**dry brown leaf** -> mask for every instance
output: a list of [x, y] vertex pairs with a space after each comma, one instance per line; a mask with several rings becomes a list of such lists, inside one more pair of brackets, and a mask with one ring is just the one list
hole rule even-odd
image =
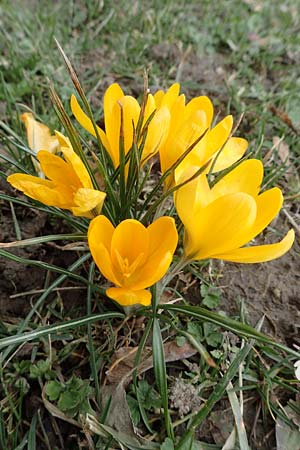
[[286, 171], [285, 173], [287, 177], [291, 176], [293, 171], [292, 169], [292, 165], [290, 159], [290, 152], [289, 145], [281, 138], [277, 136], [273, 136], [273, 145], [277, 150], [278, 155], [280, 159], [287, 167]]
[[128, 434], [132, 436], [136, 434], [133, 425], [131, 417], [130, 412], [126, 398], [126, 391], [123, 383], [108, 385], [102, 387], [102, 405], [104, 409], [106, 402], [110, 400], [109, 413], [107, 417], [106, 424], [118, 431], [121, 431]]
[[[129, 409], [126, 398], [126, 386], [130, 383], [135, 367], [135, 360], [138, 347], [122, 347], [115, 352], [112, 358], [112, 364], [106, 373], [106, 378], [109, 384], [103, 387], [103, 398], [104, 402], [103, 407], [105, 407], [105, 403], [110, 399], [110, 405], [108, 417], [108, 425], [120, 432], [125, 432], [129, 435], [133, 436], [137, 434], [137, 430], [135, 430], [132, 422]], [[188, 358], [198, 352], [190, 343], [186, 342], [183, 346], [179, 347], [174, 340], [164, 344], [165, 361], [170, 362]], [[138, 368], [138, 374], [145, 372], [153, 367], [152, 351], [151, 347], [145, 347]]]
[[300, 131], [294, 126], [292, 121], [288, 115], [288, 114], [281, 110], [280, 110], [273, 105], [270, 105], [269, 108], [270, 111], [276, 116], [284, 123], [295, 133], [298, 135], [299, 135]]
[[[124, 347], [115, 352], [113, 359], [113, 363], [110, 368], [106, 373], [106, 377], [109, 383], [118, 383], [122, 382], [126, 386], [131, 380], [134, 369], [134, 363], [138, 347]], [[171, 362], [186, 359], [197, 353], [197, 351], [190, 343], [186, 342], [183, 346], [179, 347], [176, 343], [176, 341], [171, 341], [164, 344], [165, 362]], [[138, 375], [152, 368], [153, 364], [152, 353], [151, 348], [146, 347], [142, 355], [141, 361], [138, 367]]]
[[290, 157], [289, 147], [287, 143], [281, 138], [277, 136], [274, 136], [273, 139], [273, 144], [276, 149], [277, 147], [277, 151], [280, 158], [282, 162], [286, 163], [288, 165], [290, 162], [289, 155]]

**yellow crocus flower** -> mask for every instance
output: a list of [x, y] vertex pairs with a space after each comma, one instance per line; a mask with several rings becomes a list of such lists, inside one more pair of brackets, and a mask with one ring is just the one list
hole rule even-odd
[[105, 216], [101, 215], [91, 221], [88, 232], [88, 242], [93, 258], [102, 274], [118, 287], [107, 288], [106, 295], [123, 306], [129, 306], [134, 304], [151, 305], [151, 294], [146, 288], [153, 285], [164, 276], [170, 265], [178, 240], [178, 236], [174, 219], [166, 216], [159, 218], [151, 224], [147, 228], [137, 220], [131, 219], [124, 220], [115, 228]]
[[54, 206], [72, 211], [75, 216], [81, 216], [91, 218], [100, 212], [106, 193], [94, 189], [88, 172], [80, 158], [73, 150], [68, 139], [58, 132], [55, 133], [60, 143], [62, 152], [64, 159], [45, 150], [41, 150], [36, 154], [43, 173], [48, 179], [44, 179], [27, 174], [17, 173], [8, 176], [7, 180], [12, 186], [21, 191], [29, 197], [39, 201], [49, 206]]
[[[194, 98], [186, 104], [184, 94], [179, 95], [180, 85], [177, 82], [170, 87], [166, 93], [162, 91], [158, 91], [154, 96], [157, 108], [168, 107], [171, 116], [169, 132], [167, 138], [160, 147], [160, 160], [162, 173], [166, 172], [184, 153], [206, 130], [206, 133], [200, 141], [185, 158], [175, 171], [175, 181], [180, 178], [181, 174], [190, 166], [198, 166], [198, 168], [203, 166], [216, 155], [219, 150], [223, 147], [213, 166], [212, 172], [216, 172], [224, 169], [230, 166], [242, 157], [247, 148], [248, 144], [245, 139], [236, 137], [229, 137], [232, 131], [233, 119], [231, 115], [227, 116], [212, 128], [213, 110], [213, 106], [210, 100], [207, 96], [201, 96]], [[168, 188], [174, 184], [174, 174], [167, 178], [165, 185]], [[207, 167], [207, 171], [211, 169], [211, 167]]]
[[[205, 173], [180, 188], [175, 194], [175, 203], [178, 214], [185, 228], [184, 251], [187, 259], [198, 260], [209, 258], [213, 258], [242, 263], [254, 263], [263, 262], [280, 257], [290, 249], [294, 240], [294, 231], [290, 230], [280, 242], [274, 244], [243, 247], [265, 229], [278, 213], [282, 205], [283, 199], [281, 190], [276, 187], [259, 194], [260, 187], [263, 179], [263, 166], [260, 160], [251, 159], [243, 162], [210, 188]], [[184, 174], [180, 181], [187, 179], [196, 172], [197, 167], [190, 167]]]
[[[35, 119], [32, 113], [26, 112], [20, 116], [21, 120], [24, 122], [27, 134], [27, 140], [29, 148], [36, 154], [41, 149], [54, 153], [58, 150], [59, 146], [59, 142], [56, 135], [51, 135], [50, 129], [45, 125]], [[39, 163], [37, 162], [35, 158], [32, 158], [33, 164], [40, 176], [43, 176]]]
[[[97, 131], [103, 145], [110, 156], [115, 168], [119, 166], [120, 160], [120, 154], [119, 149], [121, 126], [121, 108], [123, 116], [124, 151], [126, 155], [133, 145], [134, 133], [137, 126], [141, 110], [139, 103], [134, 97], [125, 95], [118, 84], [114, 82], [105, 92], [103, 105], [104, 113], [105, 132], [97, 125]], [[138, 146], [143, 143], [141, 161], [142, 165], [152, 156], [159, 151], [160, 147], [163, 145], [169, 131], [170, 114], [167, 107], [163, 107], [155, 112], [148, 126], [146, 141], [144, 143], [141, 135]], [[89, 132], [94, 136], [97, 136], [91, 120], [83, 111], [74, 95], [71, 95], [71, 109], [77, 121]], [[150, 93], [148, 96], [143, 119], [143, 125], [145, 125], [150, 116], [155, 110], [155, 102], [153, 97]]]

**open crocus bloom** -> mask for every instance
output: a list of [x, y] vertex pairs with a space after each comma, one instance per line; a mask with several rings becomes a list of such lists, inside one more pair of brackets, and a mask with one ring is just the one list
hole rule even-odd
[[[97, 125], [97, 131], [103, 145], [110, 156], [115, 168], [119, 166], [120, 162], [120, 143], [121, 121], [123, 125], [124, 150], [125, 156], [133, 145], [135, 132], [141, 112], [141, 108], [136, 99], [131, 96], [125, 95], [118, 84], [114, 82], [106, 91], [104, 97], [104, 114], [105, 132]], [[154, 114], [147, 126], [147, 135], [145, 140], [142, 135], [137, 143], [138, 147], [142, 144], [141, 155], [141, 164], [143, 164], [152, 156], [159, 151], [165, 140], [169, 131], [170, 113], [167, 107], [163, 107], [154, 113], [156, 107], [153, 96], [149, 93], [144, 113], [143, 126], [153, 113]], [[74, 115], [78, 122], [90, 133], [95, 136], [97, 135], [91, 120], [84, 112], [81, 108], [75, 96], [71, 95], [71, 108]]]
[[[183, 94], [179, 95], [180, 87], [178, 83], [174, 83], [165, 94], [163, 91], [158, 91], [154, 96], [157, 108], [168, 107], [171, 116], [169, 134], [160, 149], [160, 155], [161, 169], [163, 173], [167, 171], [201, 135], [205, 134], [177, 168], [175, 172], [175, 180], [179, 179], [181, 175], [187, 168], [193, 165], [199, 168], [203, 166], [216, 155], [222, 149], [212, 168], [208, 166], [207, 171], [211, 169], [215, 172], [222, 170], [230, 166], [241, 158], [245, 152], [248, 144], [246, 140], [238, 137], [230, 137], [233, 124], [233, 120], [231, 115], [227, 116], [214, 127], [211, 128], [213, 116], [213, 106], [209, 98], [205, 96], [201, 96], [194, 98], [185, 105], [185, 97]], [[166, 181], [167, 188], [173, 185], [174, 181], [174, 175], [170, 175]]]
[[74, 152], [68, 139], [58, 132], [55, 133], [61, 145], [60, 149], [65, 159], [44, 150], [40, 150], [37, 155], [41, 168], [44, 174], [48, 179], [44, 179], [26, 174], [18, 173], [10, 175], [6, 180], [15, 188], [23, 192], [28, 196], [49, 206], [55, 206], [64, 209], [71, 210], [74, 215], [92, 218], [101, 211], [102, 206], [106, 193], [94, 189], [89, 175], [83, 163], [77, 154]]
[[[282, 205], [283, 197], [279, 188], [273, 188], [259, 194], [261, 184], [263, 176], [263, 165], [259, 160], [251, 159], [242, 163], [226, 175], [210, 189], [206, 175], [202, 175], [183, 186], [175, 193], [175, 201], [177, 212], [185, 227], [185, 254], [188, 259], [195, 260], [214, 258], [243, 263], [254, 263], [263, 262], [280, 257], [290, 249], [294, 240], [294, 231], [290, 230], [282, 241], [274, 244], [245, 247], [243, 246], [253, 239], [272, 221], [279, 211]], [[192, 167], [186, 171], [182, 180], [187, 179], [196, 172], [197, 168]]]
[[88, 232], [88, 242], [93, 258], [102, 274], [118, 287], [107, 288], [106, 294], [123, 306], [129, 306], [134, 304], [151, 305], [151, 293], [145, 289], [151, 286], [164, 276], [170, 265], [178, 240], [178, 236], [173, 217], [161, 217], [151, 224], [147, 228], [138, 221], [133, 219], [127, 219], [123, 221], [115, 228], [105, 216], [101, 215], [91, 221]]
[[[32, 113], [28, 112], [19, 116], [25, 125], [27, 133], [27, 139], [29, 148], [36, 154], [41, 149], [54, 153], [58, 150], [59, 146], [59, 142], [56, 135], [51, 135], [50, 129], [45, 125], [37, 121], [34, 117]], [[32, 158], [33, 163], [38, 173], [42, 175], [40, 166], [36, 159]]]

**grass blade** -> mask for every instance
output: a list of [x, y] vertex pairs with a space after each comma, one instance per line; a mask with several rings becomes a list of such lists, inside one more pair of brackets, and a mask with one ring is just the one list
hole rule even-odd
[[[0, 256], [2, 256], [13, 261], [27, 265], [30, 265], [38, 267], [45, 270], [49, 270], [53, 272], [59, 273], [64, 275], [82, 282], [85, 284], [89, 284], [87, 279], [68, 270], [47, 263], [36, 260], [32, 260], [17, 256], [7, 251], [0, 249]], [[90, 257], [90, 255], [86, 256]]]
[[194, 434], [195, 429], [200, 425], [211, 411], [214, 405], [221, 399], [225, 392], [228, 385], [232, 379], [238, 371], [240, 365], [244, 360], [252, 348], [254, 344], [254, 340], [252, 340], [240, 350], [237, 355], [232, 362], [227, 371], [216, 386], [214, 388], [213, 392], [207, 400], [205, 404], [200, 410], [193, 418], [188, 428], [188, 432], [183, 436], [176, 447], [176, 450], [182, 450], [185, 448], [186, 442], [189, 442], [191, 438]]
[[245, 427], [243, 419], [241, 410], [241, 406], [238, 400], [238, 398], [234, 390], [233, 391], [233, 386], [231, 382], [230, 381], [226, 389], [227, 393], [231, 406], [235, 421], [237, 434], [239, 439], [240, 450], [249, 450], [249, 446]]
[[0, 448], [4, 450], [7, 450], [7, 440], [5, 427], [4, 418], [1, 409], [0, 410]]
[[28, 439], [27, 450], [36, 450], [36, 431], [37, 419], [37, 415], [35, 414], [32, 419], [29, 432], [28, 435]]
[[42, 244], [45, 243], [53, 241], [62, 240], [84, 240], [86, 239], [86, 235], [81, 234], [61, 234], [59, 235], [53, 235], [43, 236], [32, 238], [21, 240], [5, 243], [0, 243], [0, 248], [23, 247]]
[[[30, 321], [33, 316], [40, 307], [44, 302], [48, 296], [52, 293], [54, 288], [58, 287], [67, 277], [66, 275], [62, 275], [49, 285], [49, 286], [36, 302], [35, 304], [22, 322], [18, 330], [18, 334], [22, 333], [22, 331], [26, 328]], [[83, 264], [89, 257], [89, 255], [84, 255], [74, 262], [68, 269], [71, 272], [75, 270]], [[14, 346], [10, 346], [2, 353], [3, 360], [5, 360], [9, 354], [14, 348]]]
[[[97, 404], [100, 409], [101, 403], [101, 399], [99, 379], [97, 371], [96, 358], [95, 349], [92, 334], [91, 321], [87, 325], [88, 343], [88, 347], [90, 358], [90, 362], [91, 374], [94, 380], [95, 384], [95, 389]], [[92, 284], [94, 276], [95, 268], [95, 264], [93, 261], [90, 266], [89, 275], [89, 282], [87, 294], [87, 316], [91, 316], [92, 311], [91, 302], [92, 292], [93, 292], [92, 288]]]
[[100, 320], [104, 320], [114, 318], [124, 318], [124, 314], [116, 312], [112, 312], [110, 313], [96, 314], [94, 315], [82, 317], [78, 319], [74, 319], [60, 324], [56, 324], [44, 327], [41, 327], [37, 330], [0, 339], [0, 348], [4, 348], [11, 345], [15, 345], [33, 340], [41, 337], [46, 335], [64, 331], [74, 327], [75, 328], [81, 326]]
[[244, 324], [228, 317], [222, 316], [218, 314], [201, 307], [170, 304], [163, 304], [159, 306], [162, 309], [184, 314], [206, 321], [213, 323], [241, 336], [258, 340], [259, 342], [263, 342], [271, 345], [299, 359], [300, 359], [300, 353], [276, 341], [264, 334], [256, 330], [252, 327], [246, 324]]
[[165, 424], [168, 436], [174, 440], [174, 434], [169, 411], [168, 406], [168, 396], [167, 379], [165, 359], [162, 339], [161, 332], [158, 319], [154, 317], [153, 326], [153, 338], [152, 342], [153, 352], [153, 363], [156, 381], [161, 397], [164, 410]]

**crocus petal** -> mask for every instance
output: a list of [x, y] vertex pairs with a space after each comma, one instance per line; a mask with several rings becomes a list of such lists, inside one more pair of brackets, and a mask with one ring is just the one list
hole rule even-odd
[[[204, 111], [195, 111], [193, 115], [188, 120], [184, 122], [176, 132], [176, 135], [172, 135], [171, 139], [169, 138], [160, 152], [161, 169], [163, 173], [172, 166], [182, 155], [203, 133], [206, 127], [206, 115]], [[180, 165], [182, 171], [191, 165], [190, 156], [194, 151], [193, 149], [192, 151], [184, 160]]]
[[172, 261], [173, 255], [177, 246], [178, 239], [178, 235], [174, 219], [170, 217], [159, 217], [155, 222], [154, 222], [148, 226], [147, 230], [149, 234], [149, 242], [150, 244], [148, 256], [146, 263], [138, 268], [134, 277], [134, 289], [140, 289], [151, 286], [163, 277], [167, 271]]
[[[120, 160], [120, 153], [119, 149], [120, 141], [121, 114], [120, 105], [116, 102], [108, 115], [108, 112], [105, 116], [105, 129], [106, 137], [108, 141], [110, 150], [110, 154], [113, 164], [115, 168], [119, 166]], [[132, 130], [132, 124], [131, 127]]]
[[105, 277], [116, 285], [120, 285], [120, 283], [117, 279], [114, 273], [111, 261], [110, 253], [112, 236], [114, 232], [114, 228], [110, 221], [105, 216], [101, 215], [91, 221], [89, 226], [88, 233], [88, 242], [91, 253], [94, 260], [100, 271]]
[[166, 107], [162, 107], [159, 111], [157, 111], [152, 119], [149, 124], [147, 132], [147, 136], [145, 142], [142, 155], [142, 164], [146, 162], [147, 159], [151, 157], [158, 152], [165, 142], [169, 131], [170, 117], [170, 112]]
[[66, 147], [72, 149], [72, 146], [70, 141], [68, 137], [64, 136], [63, 134], [56, 130], [55, 129], [55, 134], [58, 140], [60, 147]]
[[206, 119], [206, 125], [205, 123], [206, 128], [210, 127], [212, 121], [213, 115], [213, 106], [210, 100], [207, 96], [200, 96], [193, 99], [186, 105], [184, 113], [185, 119], [190, 117], [191, 116], [197, 111], [202, 111], [205, 113]]
[[156, 108], [156, 106], [154, 98], [152, 94], [148, 94], [145, 108], [144, 113], [144, 118], [143, 123], [142, 125], [144, 126], [148, 119], [154, 111]]
[[94, 217], [96, 213], [99, 214], [102, 208], [103, 204], [106, 194], [103, 192], [94, 189], [84, 188], [79, 188], [75, 194], [73, 201], [76, 206], [72, 207], [72, 211], [75, 216], [84, 216], [90, 218]]
[[163, 90], [160, 90], [156, 92], [153, 96], [153, 97], [155, 101], [156, 108], [159, 108], [161, 105], [162, 100], [165, 94]]
[[224, 253], [239, 247], [249, 240], [248, 237], [256, 217], [256, 202], [250, 195], [241, 193], [227, 195], [217, 199], [206, 207], [196, 213], [193, 220], [186, 225], [186, 235], [185, 253], [187, 257], [195, 260], [208, 258], [220, 253]]
[[130, 273], [130, 268], [137, 260], [140, 266], [144, 263], [148, 256], [149, 246], [149, 238], [147, 230], [139, 221], [132, 219], [128, 219], [121, 222], [116, 228], [112, 237], [111, 246], [111, 256], [113, 264], [116, 269], [121, 271], [120, 264], [120, 260], [118, 259], [118, 255], [122, 258], [127, 261], [128, 269]]
[[236, 137], [231, 137], [224, 146], [216, 158], [215, 162], [212, 162], [213, 168], [212, 173], [214, 173], [225, 169], [229, 167], [242, 158], [247, 149], [248, 145], [247, 140], [242, 138]]
[[242, 263], [255, 263], [266, 262], [280, 257], [289, 251], [294, 241], [295, 236], [295, 232], [291, 229], [281, 241], [277, 243], [273, 244], [239, 248], [226, 253], [218, 254], [213, 257], [216, 258], [233, 262]]
[[[91, 134], [95, 137], [97, 137], [97, 135], [95, 131], [95, 129], [91, 120], [84, 112], [80, 106], [75, 95], [71, 95], [71, 98], [70, 103], [72, 112], [76, 119], [84, 129], [85, 129]], [[110, 155], [111, 157], [111, 153], [109, 143], [106, 136], [104, 132], [101, 128], [97, 126], [97, 131], [103, 145], [107, 151]]]
[[[108, 87], [104, 95], [103, 105], [104, 109], [104, 115], [108, 117], [109, 116], [113, 113], [113, 109], [115, 105], [124, 95], [124, 94], [121, 88], [117, 83], [114, 83]], [[105, 126], [107, 131], [107, 125], [105, 121]]]
[[139, 290], [135, 291], [124, 288], [110, 288], [106, 290], [107, 296], [111, 298], [123, 306], [129, 306], [137, 304], [140, 304], [148, 307], [151, 303], [151, 293], [146, 290]]
[[216, 152], [220, 150], [227, 140], [229, 136], [232, 129], [233, 123], [233, 119], [231, 115], [227, 116], [221, 121], [213, 128], [209, 131], [206, 134], [196, 146], [191, 153], [193, 153], [198, 156], [198, 161], [197, 165], [201, 166], [207, 162]]
[[282, 192], [279, 188], [275, 187], [264, 192], [257, 197], [256, 196], [257, 210], [257, 216], [255, 221], [251, 230], [250, 240], [254, 239], [254, 238], [266, 228], [276, 216], [279, 212], [282, 206], [283, 200]]
[[255, 197], [258, 195], [262, 181], [263, 177], [263, 165], [261, 161], [256, 159], [250, 159], [245, 161], [244, 161], [232, 170], [227, 174], [218, 182], [214, 185], [211, 191], [212, 196], [215, 198], [228, 194], [232, 193], [243, 192]]
[[170, 130], [173, 132], [169, 136], [169, 137], [168, 141], [173, 139], [173, 133], [176, 133], [181, 124], [184, 117], [185, 105], [185, 95], [181, 94], [176, 100], [172, 107], [170, 111], [171, 113]]
[[[140, 113], [140, 107], [137, 101], [134, 97], [130, 96], [125, 96], [119, 101], [123, 111], [123, 119], [124, 135], [124, 139], [125, 155], [128, 151], [132, 146], [133, 140], [133, 127], [136, 128], [138, 121]], [[116, 134], [115, 128], [116, 127], [112, 126], [113, 130], [112, 133]], [[119, 150], [119, 141], [117, 147]], [[108, 135], [108, 129], [107, 131], [107, 137]], [[109, 140], [110, 142], [110, 137]]]
[[180, 87], [179, 83], [174, 83], [167, 91], [162, 99], [160, 106], [160, 107], [165, 106], [169, 108], [167, 109], [171, 109], [175, 102], [179, 94], [180, 88]]
[[84, 188], [87, 188], [92, 189], [93, 187], [89, 174], [84, 164], [81, 159], [72, 149], [73, 148], [63, 147], [61, 150], [67, 163], [73, 168], [74, 172], [77, 176], [81, 183]]
[[106, 134], [110, 147], [111, 157], [115, 167], [118, 167], [120, 159], [120, 142], [121, 120], [121, 109], [122, 107], [123, 119], [124, 147], [125, 156], [131, 147], [132, 147], [134, 126], [136, 127], [140, 112], [140, 107], [136, 99], [130, 96], [124, 96], [117, 101], [114, 106], [110, 108], [110, 113], [105, 116], [105, 127]]
[[[187, 226], [193, 222], [195, 214], [199, 209], [207, 206], [212, 200], [211, 191], [205, 174], [204, 173], [188, 182], [177, 190], [174, 195], [174, 199], [178, 215], [185, 226]], [[180, 184], [185, 181], [189, 180], [197, 171], [199, 168], [194, 166], [189, 168], [181, 175], [180, 179], [176, 179], [176, 184]]]
[[104, 95], [103, 105], [104, 111], [105, 131], [110, 150], [109, 151], [115, 168], [119, 166], [119, 147], [120, 129], [121, 119], [120, 106], [119, 101], [124, 97], [124, 93], [118, 84], [114, 83], [108, 87]]
[[58, 141], [56, 136], [52, 136], [49, 128], [45, 125], [35, 120], [33, 114], [28, 112], [21, 115], [21, 119], [24, 123], [26, 128], [28, 144], [31, 150], [32, 150], [36, 153], [40, 150], [46, 150], [52, 153], [56, 151], [59, 145]]
[[69, 186], [73, 191], [83, 186], [82, 185], [79, 178], [75, 172], [69, 164], [61, 158], [46, 151], [39, 151], [37, 155], [39, 161], [42, 169], [45, 175], [51, 180], [59, 184], [64, 184]]
[[[183, 172], [190, 166], [197, 166], [199, 168], [206, 164], [212, 156], [219, 150], [220, 150], [228, 138], [231, 131], [233, 121], [232, 116], [228, 116], [220, 122], [212, 129], [205, 134], [198, 144], [195, 145], [192, 151], [188, 154], [177, 168], [177, 173], [175, 177], [176, 178], [180, 177]], [[194, 117], [187, 122], [194, 132], [193, 136], [190, 131], [190, 141], [186, 140], [185, 144], [182, 147], [181, 154], [203, 134], [207, 130], [208, 126], [205, 111], [199, 110], [195, 112]], [[179, 130], [180, 140], [176, 137], [178, 147], [180, 141], [185, 137], [183, 130]], [[209, 165], [205, 171], [209, 172]]]
[[69, 208], [73, 201], [73, 194], [72, 190], [65, 187], [57, 188], [57, 186], [54, 182], [37, 177], [25, 174], [17, 173], [9, 176], [7, 180], [11, 185], [25, 194], [32, 199], [37, 200], [49, 206], [56, 206], [62, 208]]

